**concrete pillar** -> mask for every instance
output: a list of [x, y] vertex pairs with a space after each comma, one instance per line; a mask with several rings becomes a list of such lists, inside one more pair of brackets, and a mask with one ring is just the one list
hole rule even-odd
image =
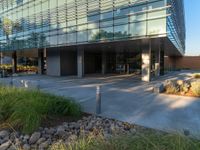
[[0, 65], [3, 65], [3, 52], [0, 52], [0, 57], [1, 61], [0, 59]]
[[151, 42], [149, 42], [148, 46], [145, 46], [142, 51], [142, 81], [150, 82], [151, 80], [151, 54], [152, 56], [151, 51]]
[[60, 53], [60, 49], [58, 48], [50, 48], [52, 49], [47, 49], [46, 51], [47, 67], [47, 75], [54, 76], [61, 76], [61, 64]]
[[17, 52], [15, 50], [12, 54], [12, 72], [13, 74], [17, 73]]
[[105, 75], [106, 73], [106, 52], [104, 50], [102, 53], [102, 75]]
[[78, 47], [77, 50], [77, 73], [79, 78], [82, 78], [84, 75], [84, 49], [80, 47]]
[[165, 73], [164, 62], [165, 64], [164, 57], [165, 57], [164, 54], [164, 49], [161, 49], [160, 54], [160, 74], [162, 77]]
[[40, 75], [44, 74], [44, 49], [39, 49], [38, 52], [38, 74], [42, 74]]
[[155, 50], [155, 77], [159, 77], [160, 75], [160, 50], [159, 48], [156, 52]]
[[130, 66], [128, 62], [126, 65], [127, 74], [130, 74]]

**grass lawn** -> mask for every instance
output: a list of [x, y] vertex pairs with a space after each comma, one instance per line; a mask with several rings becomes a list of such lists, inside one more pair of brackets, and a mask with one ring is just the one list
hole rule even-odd
[[11, 87], [1, 86], [0, 87], [0, 122], [1, 128], [13, 127], [13, 128], [21, 131], [28, 134], [38, 129], [44, 120], [46, 120], [49, 116], [60, 117], [62, 118], [63, 116], [78, 117], [81, 115], [81, 110], [80, 106], [70, 99], [65, 98], [51, 95], [49, 94], [43, 93], [39, 91], [33, 90], [32, 91], [24, 89]]

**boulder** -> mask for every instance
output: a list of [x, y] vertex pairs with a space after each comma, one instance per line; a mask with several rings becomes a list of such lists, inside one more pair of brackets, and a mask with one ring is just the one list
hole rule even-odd
[[0, 144], [0, 150], [7, 150], [11, 144], [11, 142], [9, 141], [5, 143], [4, 142], [1, 146]]
[[24, 144], [23, 146], [23, 150], [30, 150], [31, 148], [32, 147], [28, 144]]
[[3, 139], [9, 136], [9, 132], [5, 130], [1, 131], [0, 132], [0, 138]]
[[154, 87], [154, 92], [157, 93], [163, 93], [165, 89], [164, 85], [162, 84], [164, 83], [158, 83], [160, 84], [156, 84]]
[[51, 143], [51, 142], [52, 141], [48, 140], [44, 142], [39, 145], [39, 150], [47, 149]]
[[38, 141], [41, 136], [41, 133], [40, 132], [36, 132], [32, 134], [29, 140], [30, 145], [31, 144], [34, 144]]

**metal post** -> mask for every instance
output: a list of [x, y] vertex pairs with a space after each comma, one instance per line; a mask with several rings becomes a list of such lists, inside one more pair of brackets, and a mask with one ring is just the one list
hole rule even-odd
[[37, 90], [40, 91], [40, 81], [37, 81]]
[[96, 114], [101, 114], [101, 87], [98, 85], [96, 88]]
[[13, 75], [12, 73], [11, 78], [10, 85], [13, 86]]
[[0, 56], [1, 62], [0, 60], [0, 65], [1, 77], [3, 78], [4, 77], [3, 66], [2, 67], [3, 63], [3, 54], [1, 50]]

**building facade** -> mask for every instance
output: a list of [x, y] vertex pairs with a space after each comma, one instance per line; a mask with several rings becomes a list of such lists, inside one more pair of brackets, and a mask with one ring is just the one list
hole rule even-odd
[[[184, 8], [183, 0], [2, 0], [0, 3], [0, 51], [6, 54], [11, 52], [14, 59], [20, 51], [29, 51], [34, 50], [38, 51], [38, 57], [40, 69], [44, 68], [44, 59], [46, 59], [47, 71], [47, 75], [77, 75], [81, 77], [89, 73], [103, 73], [130, 72], [140, 68], [142, 73], [143, 80], [150, 80], [152, 70], [158, 70], [163, 68], [164, 55], [171, 56], [183, 56], [185, 49], [185, 31]], [[157, 71], [157, 75], [161, 71]]]

